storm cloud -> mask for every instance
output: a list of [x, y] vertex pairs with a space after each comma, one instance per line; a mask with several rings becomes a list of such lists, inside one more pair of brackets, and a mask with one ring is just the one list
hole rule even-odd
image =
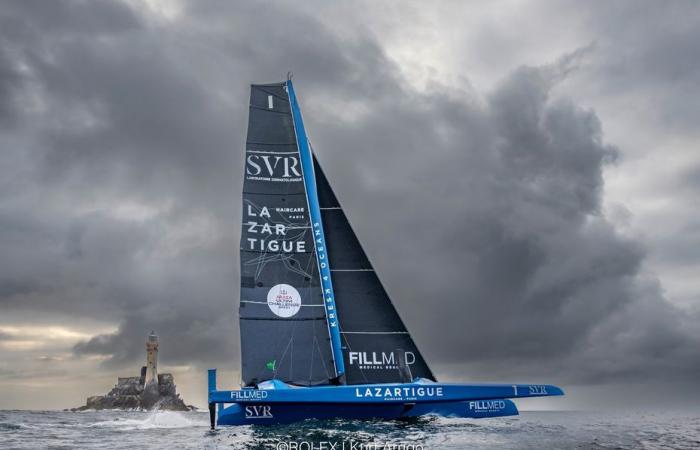
[[[632, 380], [695, 380], [700, 374], [700, 336], [697, 313], [679, 308], [665, 298], [663, 281], [647, 268], [648, 243], [624, 231], [605, 206], [605, 170], [625, 165], [625, 149], [606, 138], [600, 116], [566, 88], [583, 83], [577, 73], [609, 80], [613, 90], [620, 68], [612, 63], [618, 31], [598, 30], [594, 45], [588, 35], [554, 60], [509, 67], [487, 91], [475, 88], [465, 67], [458, 83], [436, 78], [417, 86], [372, 25], [349, 13], [357, 27], [333, 26], [323, 4], [296, 9], [277, 3], [191, 2], [6, 2], [0, 13], [0, 246], [0, 355], [6, 355], [0, 379], [47, 364], [59, 372], [79, 363], [106, 373], [131, 370], [142, 362], [144, 336], [153, 329], [162, 337], [162, 366], [238, 368], [238, 238], [249, 83], [280, 81], [292, 70], [315, 151], [373, 264], [438, 377], [494, 381], [531, 377], [559, 383], [593, 384]], [[52, 326], [74, 331], [54, 333], [63, 344], [53, 348], [20, 328]], [[650, 90], [676, 73], [657, 70], [629, 81]], [[689, 69], [683, 55], [663, 61], [682, 78]], [[670, 35], [668, 45], [683, 41], [698, 28], [681, 28]], [[698, 193], [697, 172], [690, 170], [683, 188]], [[661, 43], [647, 50], [656, 56], [667, 48]], [[35, 344], [3, 345], [20, 339]], [[668, 119], [680, 111], [668, 105]], [[30, 361], [19, 353], [30, 349]]]

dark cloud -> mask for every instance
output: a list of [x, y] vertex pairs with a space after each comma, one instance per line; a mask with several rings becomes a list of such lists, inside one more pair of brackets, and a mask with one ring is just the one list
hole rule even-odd
[[48, 4], [40, 0], [9, 0], [4, 3], [3, 21], [8, 24], [15, 23], [11, 28], [13, 34], [20, 30], [27, 30], [49, 33], [56, 37], [56, 33], [61, 33], [61, 37], [81, 34], [97, 37], [136, 28], [141, 21], [137, 13], [122, 2], [99, 2], [92, 4], [83, 0], [57, 0]]
[[0, 308], [46, 316], [71, 314], [76, 325], [85, 319], [109, 321], [119, 327], [115, 333], [98, 335], [75, 346], [75, 355], [106, 355], [108, 368], [131, 367], [142, 359], [144, 337], [152, 328], [161, 335], [164, 364], [235, 366], [237, 359], [238, 238], [243, 145], [247, 114], [248, 82], [280, 80], [293, 69], [314, 147], [357, 232], [398, 307], [439, 376], [488, 379], [536, 376], [559, 382], [602, 382], [621, 377], [654, 378], [671, 369], [678, 378], [698, 376], [698, 337], [685, 317], [664, 300], [660, 286], [640, 269], [646, 255], [641, 244], [623, 236], [603, 213], [603, 168], [615, 160], [619, 150], [605, 141], [597, 114], [552, 91], [587, 56], [599, 52], [586, 47], [548, 66], [516, 68], [489, 94], [481, 98], [469, 88], [431, 83], [426, 90], [416, 90], [367, 29], [347, 37], [314, 15], [273, 3], [192, 2], [173, 20], [148, 20], [149, 12], [117, 2], [56, 2], [51, 4], [16, 2], [1, 12], [0, 37], [0, 114], [21, 118], [2, 138], [0, 209], [0, 266]]
[[[642, 238], [650, 251], [645, 264], [661, 276], [665, 296], [688, 311], [697, 307], [699, 285], [693, 276], [700, 268], [700, 253], [696, 252], [698, 237], [691, 224], [698, 222], [696, 208], [691, 207], [700, 193], [700, 186], [685, 175], [697, 165], [698, 122], [700, 118], [700, 104], [697, 96], [689, 95], [700, 87], [700, 61], [695, 43], [700, 39], [700, 5], [691, 1], [678, 1], [668, 5], [647, 1], [589, 5], [577, 11], [577, 22], [583, 32], [599, 44], [583, 71], [573, 78], [566, 89], [582, 102], [595, 106], [626, 159], [625, 165], [611, 172], [608, 203], [626, 203], [633, 213], [628, 229]], [[566, 8], [577, 7], [573, 2], [562, 6]]]
[[[372, 112], [342, 139], [343, 132], [326, 123], [317, 125], [326, 143], [317, 148], [342, 147], [321, 162], [348, 158], [326, 170], [342, 182], [344, 173], [332, 170], [354, 161], [373, 173], [371, 185], [359, 189], [350, 179], [338, 195], [350, 205], [348, 212], [398, 303], [433, 363], [454, 367], [453, 373], [486, 379], [490, 377], [545, 376], [554, 370], [571, 381], [600, 382], [618, 376], [644, 378], [676, 366], [680, 377], [695, 376], [698, 366], [673, 355], [680, 350], [694, 352], [697, 338], [677, 329], [688, 323], [654, 288], [641, 289], [640, 266], [645, 255], [641, 245], [622, 236], [602, 213], [603, 167], [616, 159], [617, 149], [603, 142], [601, 125], [595, 113], [562, 98], [551, 98], [550, 91], [586, 52], [576, 52], [547, 67], [521, 67], [508, 76], [478, 108], [459, 95], [405, 93], [402, 97], [411, 99], [403, 109], [367, 98]], [[398, 130], [405, 123], [410, 131], [382, 134], [382, 130]], [[653, 316], [654, 326], [634, 327]]]
[[692, 1], [676, 1], [670, 6], [651, 1], [637, 2], [618, 2], [601, 5], [591, 5], [581, 11], [587, 26], [592, 34], [600, 37], [600, 44], [595, 66], [591, 68], [591, 75], [606, 80], [601, 93], [612, 98], [625, 96], [634, 93], [637, 97], [634, 102], [626, 102], [630, 111], [642, 107], [643, 113], [651, 115], [664, 134], [682, 132], [695, 134], [697, 121], [700, 116], [700, 100], [687, 94], [700, 88], [700, 60], [696, 43], [700, 33], [700, 5]]
[[13, 94], [17, 84], [20, 82], [21, 78], [14, 66], [12, 58], [4, 48], [0, 53], [0, 125], [7, 125], [16, 117], [15, 108], [16, 108], [15, 99]]

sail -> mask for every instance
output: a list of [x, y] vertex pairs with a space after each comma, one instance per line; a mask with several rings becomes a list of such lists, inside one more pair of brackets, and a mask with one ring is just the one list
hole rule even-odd
[[416, 377], [436, 380], [398, 314], [353, 231], [346, 216], [318, 162], [314, 156], [314, 168], [329, 260], [335, 292], [335, 299], [341, 332], [346, 381], [349, 384], [404, 382]]
[[336, 376], [309, 214], [307, 196], [286, 83], [251, 86], [243, 195], [242, 229], [240, 247], [241, 285], [239, 310], [240, 320], [242, 375], [244, 384], [249, 385], [274, 378], [293, 384], [306, 385], [326, 384]]

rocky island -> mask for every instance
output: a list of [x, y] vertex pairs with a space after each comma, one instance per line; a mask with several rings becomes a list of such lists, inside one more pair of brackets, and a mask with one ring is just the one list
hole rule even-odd
[[147, 365], [142, 367], [140, 376], [132, 377], [119, 377], [117, 383], [111, 391], [105, 395], [89, 396], [85, 405], [71, 410], [78, 411], [92, 409], [98, 410], [105, 409], [142, 409], [147, 410], [154, 409], [176, 411], [188, 411], [196, 408], [186, 405], [177, 392], [173, 375], [169, 373], [157, 374], [158, 337], [152, 331], [146, 343]]

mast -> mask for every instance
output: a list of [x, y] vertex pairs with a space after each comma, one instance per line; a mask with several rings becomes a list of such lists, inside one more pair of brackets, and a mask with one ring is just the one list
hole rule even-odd
[[342, 380], [345, 372], [344, 361], [341, 346], [341, 338], [329, 263], [316, 185], [313, 160], [300, 109], [295, 94], [292, 81], [288, 78], [287, 83], [288, 94], [300, 158], [313, 234], [317, 261], [320, 274], [322, 291], [326, 315], [337, 379]]

